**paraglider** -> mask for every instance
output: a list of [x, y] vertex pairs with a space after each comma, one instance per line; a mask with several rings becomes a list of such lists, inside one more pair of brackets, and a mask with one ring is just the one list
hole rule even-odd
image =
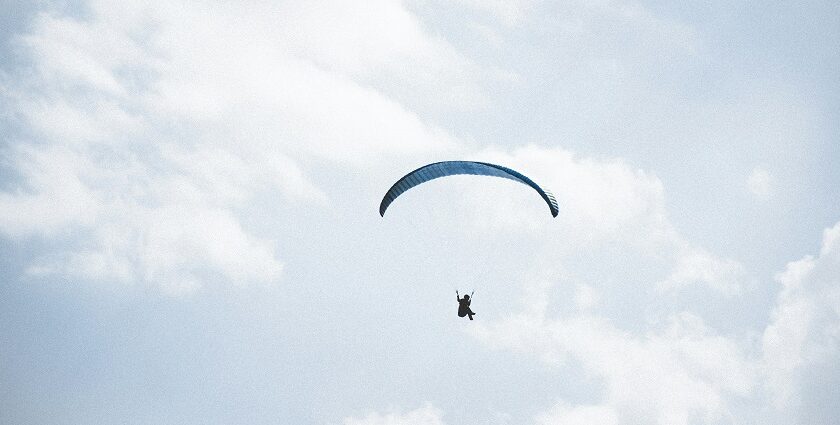
[[558, 216], [559, 210], [557, 202], [553, 195], [522, 174], [509, 168], [494, 164], [470, 161], [444, 161], [426, 165], [415, 170], [402, 177], [387, 191], [380, 204], [379, 212], [382, 217], [392, 202], [403, 193], [416, 186], [434, 179], [447, 176], [468, 174], [473, 175], [491, 176], [509, 179], [531, 187], [541, 196], [548, 206], [553, 217]]
[[[402, 194], [414, 187], [434, 179], [455, 175], [475, 175], [499, 177], [509, 179], [530, 187], [536, 191], [547, 204], [553, 217], [557, 217], [559, 209], [556, 199], [551, 193], [538, 185], [528, 177], [512, 169], [491, 163], [468, 161], [444, 161], [429, 164], [419, 168], [407, 174], [394, 183], [384, 196], [380, 203], [379, 212], [383, 217], [388, 207]], [[460, 296], [456, 289], [456, 298], [459, 304], [458, 317], [468, 316], [471, 321], [473, 317], [476, 313], [471, 309], [471, 295]]]
[[464, 295], [462, 299], [456, 289], [456, 298], [459, 304], [458, 315], [460, 317], [468, 316], [470, 320], [474, 320], [473, 317], [476, 313], [472, 311], [470, 307], [471, 301], [471, 296], [474, 292], [470, 295]]

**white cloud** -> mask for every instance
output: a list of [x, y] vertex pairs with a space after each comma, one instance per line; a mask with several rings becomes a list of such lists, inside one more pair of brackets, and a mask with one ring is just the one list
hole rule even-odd
[[486, 103], [482, 84], [499, 78], [503, 73], [482, 68], [461, 53], [439, 34], [427, 29], [421, 20], [407, 9], [403, 1], [395, 0], [373, 0], [360, 3], [346, 0], [316, 0], [304, 3], [288, 2], [273, 10], [277, 18], [275, 26], [264, 30], [278, 32], [278, 42], [296, 57], [310, 61], [322, 68], [351, 78], [367, 86], [373, 87], [414, 109], [426, 111], [457, 109], [474, 109]]
[[769, 198], [772, 194], [773, 184], [773, 179], [769, 172], [762, 168], [756, 166], [752, 171], [747, 179], [746, 185], [750, 192], [758, 198], [765, 200]]
[[[657, 177], [640, 169], [634, 169], [620, 159], [602, 159], [580, 158], [570, 151], [529, 146], [512, 152], [488, 151], [476, 155], [481, 159], [518, 169], [552, 192], [558, 201], [560, 213], [555, 220], [539, 220], [532, 217], [546, 217], [545, 207], [533, 193], [513, 185], [501, 196], [483, 196], [479, 193], [462, 198], [460, 213], [470, 225], [496, 230], [512, 229], [529, 231], [536, 235], [554, 235], [548, 243], [546, 255], [557, 261], [582, 249], [592, 250], [611, 247], [619, 243], [641, 256], [663, 264], [669, 268], [667, 276], [661, 276], [654, 286], [667, 291], [681, 290], [693, 285], [705, 286], [723, 294], [732, 295], [739, 291], [744, 275], [743, 267], [736, 261], [719, 257], [685, 240], [669, 221], [666, 211], [663, 185]], [[527, 214], [519, 212], [528, 207]]]
[[743, 267], [738, 263], [732, 260], [719, 258], [704, 250], [696, 247], [684, 246], [676, 257], [676, 263], [670, 275], [664, 280], [658, 283], [659, 287], [666, 290], [685, 287], [698, 283], [704, 283], [724, 294], [731, 295], [738, 293], [744, 274]]
[[14, 164], [17, 170], [27, 181], [28, 185], [12, 193], [6, 192], [0, 193], [0, 230], [7, 235], [18, 238], [34, 233], [52, 237], [69, 225], [89, 225], [96, 221], [97, 217], [101, 212], [101, 202], [96, 195], [90, 191], [78, 172], [78, 168], [85, 168], [90, 165], [86, 158], [68, 149], [58, 147], [52, 148], [39, 148], [21, 147], [14, 152]]
[[345, 418], [343, 422], [346, 425], [442, 425], [444, 424], [440, 410], [428, 404], [427, 406], [403, 413], [399, 412], [389, 413], [382, 414], [382, 413], [373, 412], [362, 418]]
[[462, 3], [472, 8], [483, 11], [490, 14], [500, 23], [509, 27], [515, 26], [523, 20], [533, 5], [534, 1], [530, 0], [458, 0]]
[[[381, 93], [354, 80], [401, 55], [420, 55], [412, 71], [423, 72], [423, 63], [458, 71], [465, 62], [450, 46], [423, 31], [414, 17], [397, 2], [368, 3], [358, 17], [369, 24], [381, 21], [376, 17], [397, 17], [408, 27], [367, 25], [353, 40], [342, 36], [348, 29], [300, 45], [294, 37], [321, 33], [323, 19], [340, 19], [336, 10], [319, 6], [310, 20], [297, 21], [289, 33], [281, 23], [295, 21], [289, 7], [255, 3], [253, 8], [153, 2], [141, 6], [92, 1], [85, 19], [43, 13], [35, 20], [29, 33], [19, 38], [20, 47], [37, 72], [27, 76], [22, 69], [7, 70], [21, 75], [4, 89], [4, 112], [19, 118], [27, 136], [6, 152], [21, 180], [17, 186], [0, 194], [0, 231], [13, 238], [43, 237], [53, 249], [30, 266], [31, 274], [60, 273], [96, 280], [150, 283], [169, 293], [187, 292], [217, 278], [238, 284], [276, 282], [283, 265], [275, 242], [242, 225], [242, 215], [257, 196], [269, 194], [286, 203], [324, 207], [328, 193], [311, 180], [312, 164], [340, 165], [341, 173], [455, 147], [455, 139]], [[352, 50], [374, 56], [357, 64], [347, 63], [329, 53], [354, 55]], [[395, 31], [408, 31], [402, 40]], [[445, 46], [443, 57], [434, 52]], [[343, 9], [357, 8], [348, 2]]]
[[582, 310], [586, 310], [591, 308], [597, 304], [600, 297], [600, 295], [594, 287], [589, 285], [582, 284], [577, 287], [574, 298], [575, 303], [578, 309]]
[[571, 406], [562, 402], [554, 406], [547, 412], [540, 414], [534, 422], [538, 425], [589, 425], [593, 424], [608, 425], [618, 425], [617, 413], [610, 406], [589, 405]]
[[[722, 258], [686, 240], [670, 222], [666, 213], [664, 187], [654, 175], [632, 168], [621, 160], [580, 158], [569, 151], [530, 146], [510, 152], [490, 151], [482, 153], [479, 158], [518, 169], [555, 193], [561, 210], [557, 219], [534, 220], [535, 216], [547, 215], [533, 193], [511, 186], [510, 196], [477, 197], [463, 200], [461, 215], [471, 218], [466, 223], [498, 231], [513, 229], [531, 231], [535, 235], [545, 235], [538, 264], [574, 270], [550, 280], [523, 277], [526, 294], [522, 311], [492, 322], [481, 322], [474, 327], [474, 336], [492, 348], [509, 350], [535, 357], [557, 368], [574, 367], [601, 381], [604, 389], [598, 404], [574, 406], [564, 401], [536, 419], [538, 423], [575, 423], [596, 417], [607, 423], [689, 424], [698, 419], [706, 424], [730, 420], [740, 398], [754, 397], [759, 365], [754, 361], [748, 341], [737, 336], [722, 335], [705, 324], [703, 309], [693, 312], [672, 305], [688, 287], [698, 285], [710, 289], [708, 302], [738, 295], [745, 274], [741, 265], [733, 260]], [[571, 294], [575, 310], [557, 309], [555, 293], [574, 283], [578, 290]], [[597, 265], [593, 270], [578, 267], [582, 251], [594, 258]], [[515, 213], [529, 207], [527, 215]], [[523, 196], [512, 194], [517, 188]]]
[[762, 342], [764, 367], [776, 406], [782, 409], [796, 405], [801, 401], [798, 396], [805, 384], [801, 379], [802, 374], [809, 366], [837, 358], [840, 345], [840, 240], [837, 236], [840, 232], [840, 222], [825, 232], [819, 257], [806, 256], [800, 260], [789, 263], [784, 271], [777, 275], [777, 280], [782, 286], [770, 323], [764, 332]]
[[[840, 245], [839, 223], [825, 231], [819, 257], [809, 256], [789, 264], [776, 278], [782, 286], [772, 317], [761, 338], [729, 336], [718, 333], [695, 314], [678, 310], [662, 320], [654, 320], [638, 331], [619, 329], [609, 316], [601, 315], [598, 309], [551, 315], [548, 303], [553, 285], [542, 282], [534, 283], [521, 313], [494, 321], [478, 323], [472, 331], [474, 336], [491, 347], [535, 357], [555, 367], [581, 368], [585, 374], [602, 380], [603, 391], [599, 403], [574, 405], [564, 400], [535, 418], [536, 423], [650, 423], [671, 424], [748, 422], [763, 415], [795, 421], [796, 411], [807, 397], [823, 400], [805, 380], [815, 369], [836, 363], [840, 346]], [[836, 385], [840, 376], [822, 376], [827, 385]], [[752, 409], [742, 409], [746, 401], [754, 405]], [[763, 409], [770, 409], [770, 413], [758, 413]]]
[[[572, 152], [564, 149], [529, 146], [508, 152], [494, 150], [477, 153], [478, 158], [508, 166], [523, 172], [554, 194], [560, 206], [559, 225], [552, 223], [553, 228], [571, 230], [576, 241], [601, 242], [621, 237], [629, 232], [635, 235], [639, 229], [665, 231], [668, 226], [664, 208], [664, 196], [661, 182], [655, 177], [641, 170], [635, 170], [618, 159], [599, 160], [579, 157]], [[505, 223], [497, 222], [507, 216], [518, 216], [509, 212], [523, 208], [519, 199], [509, 200], [504, 197], [492, 200], [493, 208], [479, 208], [483, 214], [490, 213], [490, 219], [475, 218], [479, 224], [498, 226]], [[519, 226], [528, 225], [524, 220], [507, 224]], [[663, 235], [651, 234], [654, 239]]]
[[434, 61], [424, 67], [435, 69], [441, 66], [454, 65], [448, 61], [464, 61], [454, 49], [443, 40], [430, 35], [415, 16], [403, 7], [400, 1], [388, 0], [373, 0], [361, 4], [351, 1], [330, 1], [316, 0], [305, 4], [292, 3], [283, 5], [278, 11], [277, 18], [282, 21], [279, 30], [283, 35], [281, 42], [287, 45], [290, 51], [301, 57], [310, 59], [319, 64], [351, 75], [368, 77], [384, 71], [402, 73], [414, 72], [410, 67], [393, 68], [398, 59], [408, 60], [413, 64], [422, 61]]
[[494, 347], [532, 354], [549, 363], [559, 365], [569, 363], [603, 380], [604, 390], [601, 408], [546, 413], [546, 418], [558, 417], [571, 421], [578, 415], [602, 415], [606, 418], [618, 418], [618, 423], [688, 424], [691, 417], [702, 417], [709, 423], [725, 418], [730, 414], [729, 399], [748, 395], [754, 386], [753, 367], [738, 344], [713, 332], [698, 317], [684, 313], [672, 317], [664, 328], [652, 330], [644, 335], [636, 335], [616, 329], [605, 319], [592, 316], [583, 316], [566, 319], [553, 319], [525, 314], [480, 326], [474, 335]]

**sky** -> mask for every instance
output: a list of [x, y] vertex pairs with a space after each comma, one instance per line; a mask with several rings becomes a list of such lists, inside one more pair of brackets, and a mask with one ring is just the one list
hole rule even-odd
[[[153, 1], [49, 0], [31, 2], [0, 1], [0, 424], [323, 424], [327, 425], [578, 424], [832, 424], [840, 418], [840, 125], [840, 6], [835, 2], [720, 2], [484, 0]], [[523, 185], [493, 177], [457, 176], [430, 182], [401, 195], [380, 218], [378, 202], [394, 181], [423, 164], [443, 160], [479, 160], [515, 168], [555, 194], [561, 213], [553, 219], [539, 195]], [[474, 292], [475, 321], [457, 317], [455, 291]]]

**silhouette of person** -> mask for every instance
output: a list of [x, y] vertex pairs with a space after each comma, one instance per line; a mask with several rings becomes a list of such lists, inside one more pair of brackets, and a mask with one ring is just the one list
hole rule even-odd
[[473, 317], [476, 313], [472, 311], [470, 307], [471, 301], [469, 295], [464, 295], [462, 299], [456, 289], [456, 298], [459, 304], [458, 315], [460, 317], [468, 316], [469, 320], [473, 320]]

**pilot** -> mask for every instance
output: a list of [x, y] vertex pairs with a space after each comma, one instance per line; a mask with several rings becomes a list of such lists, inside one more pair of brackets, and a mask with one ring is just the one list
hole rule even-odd
[[473, 317], [476, 313], [471, 310], [470, 306], [471, 302], [470, 295], [464, 295], [462, 299], [456, 289], [456, 298], [459, 304], [458, 315], [460, 317], [468, 316], [469, 320], [473, 320]]

